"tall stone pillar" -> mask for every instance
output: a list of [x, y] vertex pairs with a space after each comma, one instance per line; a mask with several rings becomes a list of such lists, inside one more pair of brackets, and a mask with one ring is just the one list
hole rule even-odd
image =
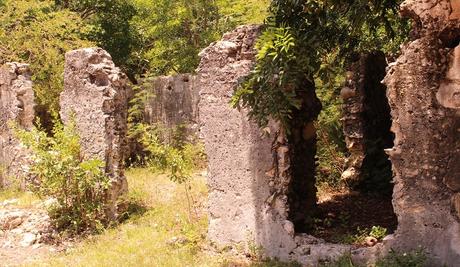
[[460, 214], [459, 204], [460, 180], [460, 135], [459, 74], [460, 68], [458, 64], [460, 57], [458, 42], [460, 38], [459, 16], [460, 8], [457, 1], [439, 0], [406, 0], [401, 7], [401, 14], [413, 20], [412, 40], [404, 45], [401, 55], [396, 62], [391, 64], [385, 79], [393, 120], [392, 130], [395, 134], [395, 144], [392, 150], [388, 150], [393, 166], [395, 187], [393, 201], [399, 224], [395, 235], [394, 248], [407, 250], [421, 247], [425, 248], [433, 266], [459, 266], [460, 260], [460, 228], [459, 219], [456, 213]]
[[24, 187], [27, 174], [27, 157], [28, 153], [26, 149], [20, 146], [12, 131], [10, 123], [16, 123], [17, 126], [24, 129], [32, 129], [35, 116], [35, 111], [34, 92], [32, 86], [31, 73], [27, 64], [15, 63], [8, 63], [0, 68], [0, 163], [0, 187], [2, 187], [14, 184]]
[[86, 48], [68, 52], [65, 57], [64, 90], [60, 95], [61, 117], [64, 123], [69, 123], [70, 119], [74, 116], [81, 140], [82, 155], [87, 159], [97, 158], [105, 162], [105, 172], [110, 177], [112, 185], [108, 193], [108, 208], [109, 216], [116, 217], [117, 213], [116, 206], [116, 199], [127, 190], [127, 183], [124, 173], [124, 153], [126, 149], [127, 113], [127, 96], [128, 92], [127, 77], [116, 67], [108, 53], [100, 48]]

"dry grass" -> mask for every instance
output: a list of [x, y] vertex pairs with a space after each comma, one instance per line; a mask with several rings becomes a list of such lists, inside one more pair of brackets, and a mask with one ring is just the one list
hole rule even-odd
[[[205, 239], [207, 224], [207, 219], [203, 212], [202, 204], [206, 197], [206, 188], [204, 177], [200, 175], [194, 175], [190, 185], [195, 204], [191, 213], [189, 212], [187, 196], [184, 185], [180, 185], [170, 182], [166, 176], [153, 174], [144, 169], [134, 169], [127, 172], [131, 191], [130, 195], [131, 199], [136, 199], [143, 202], [147, 209], [143, 214], [136, 215], [117, 227], [106, 231], [102, 234], [92, 237], [76, 245], [74, 249], [40, 262], [34, 262], [30, 266], [145, 266], [220, 266], [222, 262], [220, 258], [209, 254], [201, 247], [206, 244]], [[174, 238], [183, 241], [173, 243]]]

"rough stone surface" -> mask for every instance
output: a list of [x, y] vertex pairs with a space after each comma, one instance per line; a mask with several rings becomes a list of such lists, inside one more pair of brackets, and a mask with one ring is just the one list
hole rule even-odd
[[[459, 190], [460, 140], [460, 117], [458, 111], [458, 97], [456, 93], [458, 50], [449, 47], [455, 40], [449, 38], [459, 38], [452, 35], [458, 26], [458, 21], [450, 19], [456, 17], [454, 10], [458, 5], [445, 0], [433, 1], [405, 1], [402, 7], [403, 14], [408, 15], [417, 22], [414, 30], [417, 34], [415, 39], [405, 45], [402, 50], [402, 54], [389, 69], [385, 82], [388, 87], [388, 96], [392, 112], [393, 121], [392, 130], [396, 135], [394, 148], [388, 151], [393, 165], [395, 187], [393, 201], [399, 224], [393, 240], [387, 245], [400, 250], [416, 249], [420, 246], [427, 250], [431, 266], [460, 266], [460, 227], [458, 219], [451, 205], [458, 208], [458, 198], [454, 197], [454, 192]], [[452, 33], [446, 37], [445, 32]]]
[[[262, 247], [266, 255], [284, 260], [296, 260], [308, 266], [316, 266], [319, 260], [329, 260], [348, 252], [357, 262], [371, 264], [378, 258], [384, 256], [392, 249], [403, 252], [424, 248], [429, 258], [428, 266], [460, 266], [460, 181], [459, 169], [460, 161], [460, 117], [457, 88], [458, 49], [450, 47], [460, 35], [454, 35], [458, 23], [451, 22], [456, 8], [447, 1], [433, 1], [406, 1], [402, 6], [402, 14], [411, 16], [415, 21], [412, 41], [403, 46], [401, 55], [395, 63], [390, 64], [385, 81], [391, 115], [393, 119], [391, 130], [395, 134], [394, 147], [386, 150], [393, 164], [394, 182], [393, 205], [398, 218], [398, 228], [395, 233], [384, 238], [383, 242], [376, 244], [373, 239], [366, 249], [337, 244], [329, 244], [308, 235], [296, 233], [293, 222], [289, 218], [289, 207], [288, 192], [292, 182], [288, 170], [291, 164], [286, 136], [274, 122], [262, 132], [257, 126], [248, 121], [246, 110], [239, 111], [231, 108], [228, 103], [233, 91], [241, 79], [249, 73], [254, 61], [253, 43], [260, 29], [255, 26], [243, 26], [224, 36], [223, 40], [213, 44], [200, 54], [202, 59], [198, 71], [200, 79], [200, 125], [209, 161], [209, 239], [219, 247], [230, 245], [251, 243]], [[349, 87], [341, 93], [348, 99], [356, 94]], [[355, 105], [358, 112], [365, 108]]]
[[347, 71], [346, 84], [342, 89], [340, 94], [343, 101], [342, 110], [342, 117], [343, 129], [346, 145], [350, 155], [347, 159], [345, 171], [342, 174], [341, 180], [348, 184], [356, 184], [361, 178], [361, 169], [365, 156], [364, 123], [362, 116], [364, 109], [364, 90], [362, 82], [365, 70], [363, 70], [361, 60], [351, 65], [349, 73]]
[[201, 62], [197, 71], [200, 78], [200, 126], [209, 162], [208, 182], [209, 190], [209, 223], [208, 238], [218, 247], [230, 246], [239, 244], [246, 247], [251, 244], [261, 246], [265, 255], [285, 260], [296, 260], [305, 264], [316, 265], [319, 259], [333, 259], [350, 250], [350, 246], [327, 244], [322, 240], [304, 234], [296, 236], [293, 222], [289, 220], [288, 193], [291, 180], [288, 171], [291, 164], [286, 135], [274, 122], [262, 132], [256, 124], [249, 121], [246, 110], [237, 111], [228, 104], [235, 88], [240, 80], [248, 74], [253, 66], [255, 53], [253, 49], [254, 42], [260, 31], [260, 26], [239, 26], [235, 31], [225, 34], [222, 40], [213, 44], [200, 53]]
[[346, 145], [350, 155], [347, 159], [346, 165], [346, 169], [342, 175], [342, 180], [349, 188], [354, 188], [376, 178], [371, 176], [378, 174], [383, 183], [384, 178], [391, 179], [391, 164], [383, 150], [393, 146], [393, 135], [390, 130], [391, 126], [391, 120], [390, 109], [386, 95], [386, 87], [381, 82], [386, 73], [385, 69], [387, 65], [385, 53], [378, 51], [361, 54], [356, 62], [352, 63], [347, 74], [346, 85], [341, 91], [341, 96], [343, 100], [342, 112], [343, 114], [342, 121]]
[[0, 187], [7, 186], [12, 183], [16, 183], [24, 187], [27, 170], [27, 150], [19, 145], [18, 141], [14, 136], [10, 123], [16, 123], [19, 128], [30, 129], [33, 125], [35, 114], [34, 91], [33, 93], [31, 75], [28, 65], [17, 63], [8, 63], [0, 68], [0, 162], [1, 173], [0, 180]]
[[181, 74], [174, 76], [163, 76], [144, 80], [141, 86], [147, 90], [148, 100], [145, 106], [145, 121], [151, 124], [160, 123], [169, 128], [173, 128], [185, 124], [191, 133], [196, 133], [198, 122], [198, 104], [199, 100], [198, 89], [198, 80], [196, 76], [188, 74]]
[[61, 117], [65, 123], [69, 123], [72, 116], [74, 116], [81, 140], [82, 153], [85, 158], [98, 158], [105, 162], [105, 172], [111, 178], [112, 186], [108, 193], [108, 211], [110, 216], [116, 216], [116, 199], [127, 190], [127, 183], [124, 173], [124, 154], [126, 150], [127, 110], [127, 99], [128, 89], [126, 76], [114, 64], [109, 54], [101, 48], [86, 48], [66, 53], [64, 80], [64, 90], [60, 97]]

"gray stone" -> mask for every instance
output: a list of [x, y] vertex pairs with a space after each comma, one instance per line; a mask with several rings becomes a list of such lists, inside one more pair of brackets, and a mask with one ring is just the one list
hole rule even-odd
[[27, 247], [32, 245], [36, 242], [36, 238], [37, 238], [35, 234], [31, 233], [25, 233], [23, 236], [22, 240], [20, 241], [19, 245], [23, 247]]
[[[253, 48], [256, 38], [260, 32], [260, 26], [240, 26], [232, 32], [225, 34], [222, 40], [213, 44], [201, 52], [201, 62], [197, 71], [200, 78], [200, 126], [209, 163], [208, 169], [209, 203], [209, 223], [208, 236], [211, 242], [221, 248], [238, 244], [247, 248], [252, 245], [261, 246], [265, 256], [274, 257], [287, 261], [296, 260], [306, 264], [315, 264], [321, 259], [335, 258], [350, 250], [351, 246], [324, 244], [319, 240], [308, 236], [296, 236], [293, 222], [288, 219], [288, 207], [287, 196], [290, 180], [289, 169], [291, 164], [285, 134], [276, 123], [270, 123], [269, 127], [263, 130], [248, 119], [247, 111], [234, 109], [229, 104], [230, 98], [239, 81], [251, 72], [254, 62], [255, 52]], [[306, 125], [305, 135], [310, 136], [314, 130], [311, 125]]]
[[85, 159], [97, 158], [105, 162], [105, 171], [111, 180], [111, 187], [108, 193], [108, 212], [110, 217], [116, 217], [117, 213], [116, 206], [116, 199], [127, 190], [127, 183], [124, 173], [124, 154], [126, 150], [127, 112], [127, 97], [128, 93], [127, 78], [114, 64], [109, 54], [101, 48], [86, 48], [66, 53], [64, 80], [64, 90], [60, 95], [61, 117], [65, 123], [69, 123], [72, 115], [74, 116], [81, 140], [82, 153]]
[[0, 163], [0, 187], [7, 186], [13, 183], [24, 187], [25, 181], [27, 177], [27, 159], [28, 151], [22, 146], [20, 146], [11, 127], [11, 123], [15, 123], [19, 128], [28, 129], [32, 128], [35, 116], [35, 112], [34, 93], [32, 87], [31, 73], [27, 64], [15, 63], [8, 63], [0, 68]]
[[395, 212], [398, 216], [398, 228], [394, 235], [394, 239], [388, 242], [388, 246], [398, 250], [408, 251], [423, 247], [430, 253], [430, 266], [457, 266], [460, 261], [460, 225], [458, 219], [451, 211], [451, 200], [454, 193], [447, 187], [458, 188], [452, 182], [458, 179], [458, 168], [451, 168], [459, 165], [460, 139], [458, 132], [460, 122], [455, 110], [450, 106], [456, 101], [450, 102], [444, 97], [449, 95], [444, 92], [440, 95], [439, 90], [445, 90], [446, 74], [451, 80], [452, 72], [446, 70], [457, 66], [442, 60], [455, 53], [453, 49], [446, 48], [446, 44], [439, 40], [440, 33], [456, 29], [458, 21], [449, 20], [451, 9], [449, 0], [431, 1], [407, 0], [402, 4], [402, 13], [421, 23], [415, 25], [414, 32], [418, 33], [415, 39], [404, 45], [401, 55], [389, 69], [385, 81], [388, 88], [388, 96], [392, 112], [393, 121], [392, 130], [395, 134], [395, 145], [390, 156], [393, 166], [395, 186], [393, 198]]
[[142, 86], [147, 92], [148, 96], [148, 100], [145, 106], [145, 122], [151, 124], [160, 123], [169, 128], [172, 128], [181, 125], [185, 125], [189, 128], [190, 132], [195, 132], [198, 122], [198, 109], [199, 95], [198, 80], [196, 76], [188, 74], [181, 74], [174, 76], [164, 76], [147, 79], [142, 82]]

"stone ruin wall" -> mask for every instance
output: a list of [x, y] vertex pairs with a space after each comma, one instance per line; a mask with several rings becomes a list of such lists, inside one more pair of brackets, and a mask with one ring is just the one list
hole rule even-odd
[[[222, 40], [213, 44], [201, 52], [201, 62], [197, 71], [200, 78], [200, 116], [201, 134], [203, 138], [209, 162], [208, 170], [209, 202], [209, 223], [208, 236], [211, 242], [218, 247], [237, 245], [247, 246], [251, 244], [263, 247], [266, 256], [275, 257], [285, 260], [296, 260], [305, 264], [315, 264], [320, 259], [334, 258], [350, 250], [348, 246], [331, 244], [326, 244], [321, 240], [308, 235], [295, 235], [294, 224], [288, 220], [287, 194], [289, 183], [289, 176], [284, 173], [290, 165], [285, 137], [276, 124], [271, 123], [270, 130], [262, 132], [256, 124], [249, 121], [246, 110], [238, 111], [229, 105], [230, 98], [239, 81], [250, 73], [254, 63], [254, 43], [261, 30], [258, 25], [240, 27], [224, 36]], [[278, 175], [274, 175], [273, 165], [277, 165]]]
[[148, 98], [145, 108], [145, 122], [151, 124], [160, 123], [169, 128], [173, 128], [180, 125], [186, 125], [190, 133], [197, 133], [198, 121], [198, 105], [199, 99], [198, 90], [199, 90], [197, 77], [190, 74], [180, 74], [173, 76], [162, 76], [143, 80], [142, 87], [147, 90]]
[[[398, 251], [410, 251], [424, 248], [430, 261], [428, 266], [460, 266], [460, 174], [460, 99], [459, 95], [460, 47], [456, 47], [460, 38], [459, 26], [460, 6], [446, 1], [405, 1], [401, 8], [402, 14], [415, 20], [413, 34], [416, 38], [404, 45], [401, 56], [387, 68], [385, 83], [393, 120], [392, 131], [395, 135], [394, 147], [386, 150], [393, 164], [394, 182], [393, 204], [398, 218], [398, 229], [374, 247], [358, 248], [346, 245], [331, 244], [306, 234], [295, 233], [293, 225], [287, 218], [286, 189], [290, 181], [281, 175], [274, 178], [270, 171], [275, 163], [282, 167], [289, 166], [289, 158], [282, 154], [284, 141], [278, 127], [272, 123], [268, 134], [263, 135], [256, 125], [248, 121], [247, 112], [233, 109], [228, 104], [233, 91], [241, 79], [249, 73], [254, 62], [253, 43], [259, 32], [259, 28], [255, 26], [243, 26], [224, 36], [222, 40], [211, 45], [200, 54], [202, 59], [198, 70], [201, 85], [199, 106], [201, 129], [209, 159], [209, 238], [217, 247], [255, 242], [262, 247], [266, 255], [284, 260], [295, 260], [307, 265], [315, 266], [319, 261], [334, 258], [344, 253], [350, 253], [355, 260], [362, 263], [371, 263], [383, 256], [392, 248]], [[358, 114], [363, 107], [358, 104], [359, 98], [353, 104], [357, 110], [351, 113]], [[364, 132], [358, 124], [356, 132]]]
[[82, 155], [86, 158], [100, 158], [105, 164], [105, 172], [111, 178], [112, 186], [108, 195], [109, 215], [113, 217], [117, 216], [116, 205], [116, 199], [127, 190], [127, 183], [124, 173], [124, 154], [126, 150], [127, 112], [127, 104], [128, 94], [127, 77], [114, 64], [109, 54], [100, 48], [87, 48], [68, 52], [65, 57], [64, 90], [60, 95], [61, 117], [64, 123], [70, 123], [72, 116], [74, 116], [81, 140]]
[[35, 112], [34, 93], [32, 87], [31, 73], [27, 64], [15, 63], [8, 63], [0, 68], [0, 163], [0, 188], [14, 184], [23, 187], [25, 186], [25, 182], [27, 170], [27, 150], [20, 146], [18, 141], [14, 136], [10, 123], [16, 123], [18, 127], [26, 129], [32, 128], [35, 116]]
[[361, 178], [361, 169], [365, 156], [364, 121], [361, 114], [364, 112], [364, 88], [363, 83], [365, 72], [363, 61], [366, 59], [362, 57], [350, 66], [350, 71], [347, 72], [346, 83], [340, 93], [343, 102], [342, 109], [342, 122], [346, 145], [350, 155], [347, 159], [346, 164], [346, 168], [342, 175], [341, 180], [348, 184], [353, 184], [358, 182]]
[[345, 164], [345, 170], [342, 175], [341, 179], [349, 188], [356, 188], [366, 183], [375, 170], [382, 171], [383, 168], [390, 173], [390, 163], [384, 149], [393, 147], [393, 135], [390, 130], [391, 126], [390, 109], [386, 95], [386, 86], [381, 83], [386, 74], [387, 63], [385, 54], [380, 51], [375, 51], [360, 54], [356, 61], [350, 64], [349, 70], [346, 74], [346, 82], [340, 94], [343, 101], [342, 108], [342, 119], [343, 131], [348, 152], [350, 153]]
[[399, 224], [391, 246], [402, 249], [415, 249], [419, 246], [426, 247], [433, 260], [433, 266], [460, 266], [460, 226], [459, 222], [460, 162], [460, 100], [459, 81], [460, 67], [458, 63], [460, 58], [458, 42], [460, 38], [460, 5], [458, 1], [439, 0], [435, 1], [407, 0], [401, 6], [401, 14], [413, 20], [412, 40], [403, 46], [401, 56], [389, 68], [384, 82], [387, 86], [393, 121], [392, 130], [396, 135], [394, 148], [388, 151], [393, 165], [395, 187], [393, 201]]

